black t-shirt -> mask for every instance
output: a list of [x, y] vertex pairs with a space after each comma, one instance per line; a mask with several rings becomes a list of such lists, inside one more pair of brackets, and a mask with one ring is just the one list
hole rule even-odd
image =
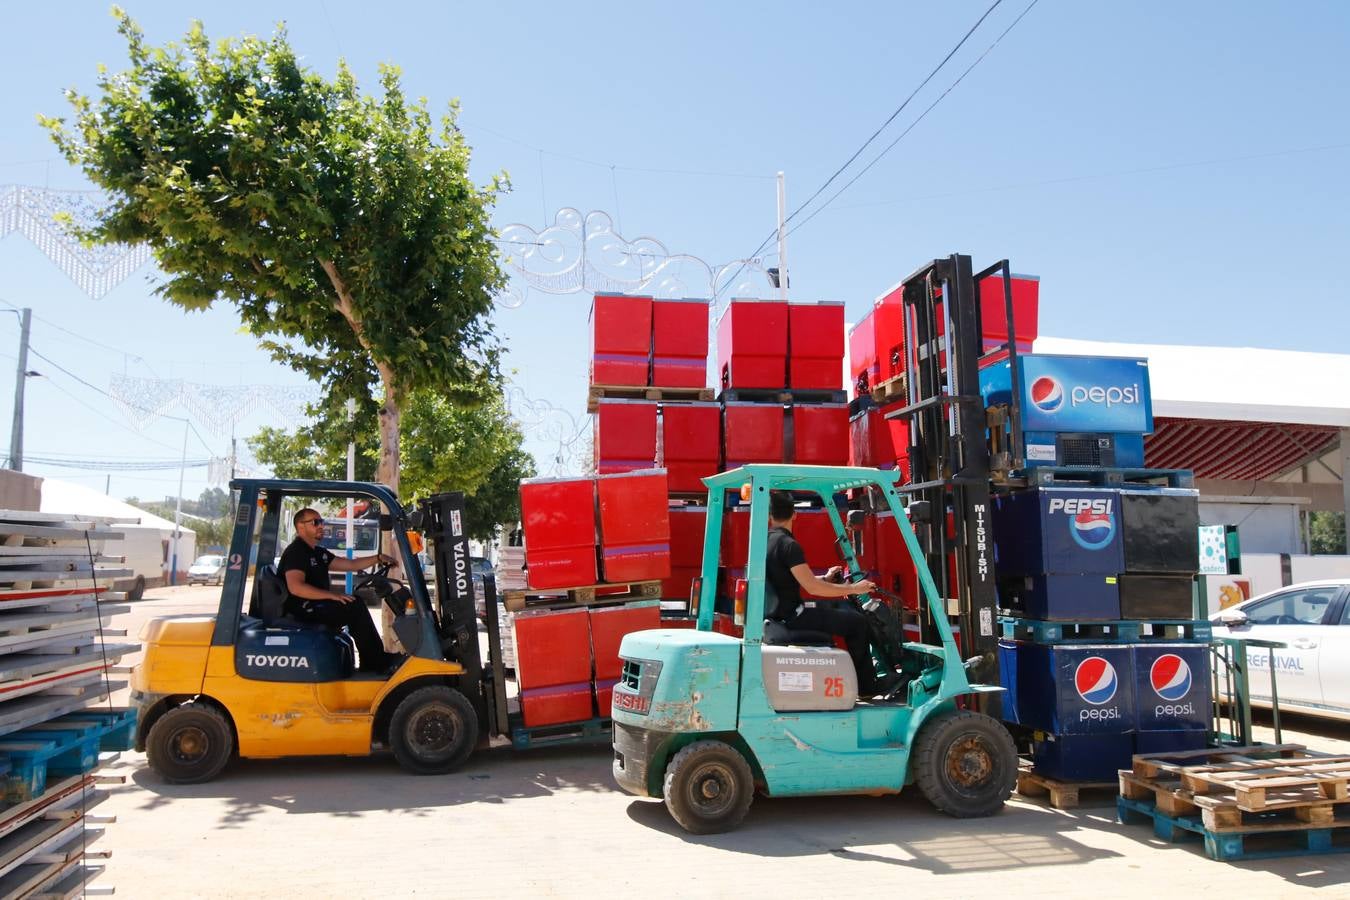
[[332, 589], [329, 574], [329, 566], [334, 557], [332, 553], [322, 546], [311, 547], [300, 538], [296, 538], [282, 553], [278, 567], [278, 573], [284, 581], [287, 571], [294, 570], [302, 572], [306, 583], [316, 588], [327, 591]]
[[772, 588], [777, 598], [776, 608], [770, 608], [771, 598], [766, 596], [765, 618], [785, 621], [793, 617], [797, 608], [802, 602], [798, 583], [790, 569], [806, 562], [804, 551], [787, 528], [775, 527], [770, 530], [766, 550], [765, 568], [766, 588]]

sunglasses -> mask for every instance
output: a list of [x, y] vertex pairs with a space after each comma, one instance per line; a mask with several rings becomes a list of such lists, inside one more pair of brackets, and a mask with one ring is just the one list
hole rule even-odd
[[306, 525], [318, 525], [320, 526], [324, 524], [324, 520], [321, 518], [313, 518], [311, 519], [302, 520], [299, 524]]

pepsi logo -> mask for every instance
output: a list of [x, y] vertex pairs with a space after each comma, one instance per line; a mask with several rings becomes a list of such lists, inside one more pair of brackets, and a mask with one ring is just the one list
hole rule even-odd
[[1039, 376], [1033, 382], [1030, 389], [1030, 394], [1032, 402], [1039, 411], [1046, 413], [1056, 413], [1063, 405], [1065, 394], [1062, 386], [1057, 380], [1049, 376]]
[[1101, 550], [1110, 544], [1115, 534], [1115, 522], [1110, 514], [1088, 510], [1074, 515], [1069, 522], [1070, 534], [1077, 544], [1086, 550]]
[[1098, 656], [1091, 656], [1081, 661], [1075, 671], [1075, 687], [1080, 697], [1086, 702], [1093, 705], [1101, 705], [1107, 703], [1115, 696], [1118, 686], [1118, 678], [1114, 666], [1105, 658]]
[[1176, 654], [1169, 653], [1159, 656], [1150, 666], [1150, 681], [1152, 688], [1159, 697], [1167, 701], [1174, 702], [1183, 698], [1190, 692], [1192, 684], [1192, 674], [1188, 663]]

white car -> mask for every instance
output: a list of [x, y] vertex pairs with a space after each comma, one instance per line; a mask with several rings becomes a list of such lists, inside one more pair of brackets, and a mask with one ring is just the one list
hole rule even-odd
[[204, 555], [197, 558], [189, 568], [187, 574], [187, 581], [188, 585], [213, 583], [218, 585], [222, 584], [225, 571], [225, 557], [221, 555]]
[[[1252, 638], [1285, 643], [1286, 648], [1274, 650], [1275, 685], [1281, 710], [1350, 721], [1350, 578], [1292, 585], [1234, 605], [1212, 616], [1214, 637]], [[1249, 680], [1254, 705], [1270, 706], [1269, 675], [1271, 649], [1248, 648]]]

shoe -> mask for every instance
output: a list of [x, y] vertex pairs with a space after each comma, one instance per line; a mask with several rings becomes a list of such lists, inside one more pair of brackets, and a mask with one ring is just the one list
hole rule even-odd
[[872, 696], [888, 699], [897, 694], [902, 687], [908, 684], [910, 679], [905, 674], [898, 672], [889, 672], [877, 677]]

